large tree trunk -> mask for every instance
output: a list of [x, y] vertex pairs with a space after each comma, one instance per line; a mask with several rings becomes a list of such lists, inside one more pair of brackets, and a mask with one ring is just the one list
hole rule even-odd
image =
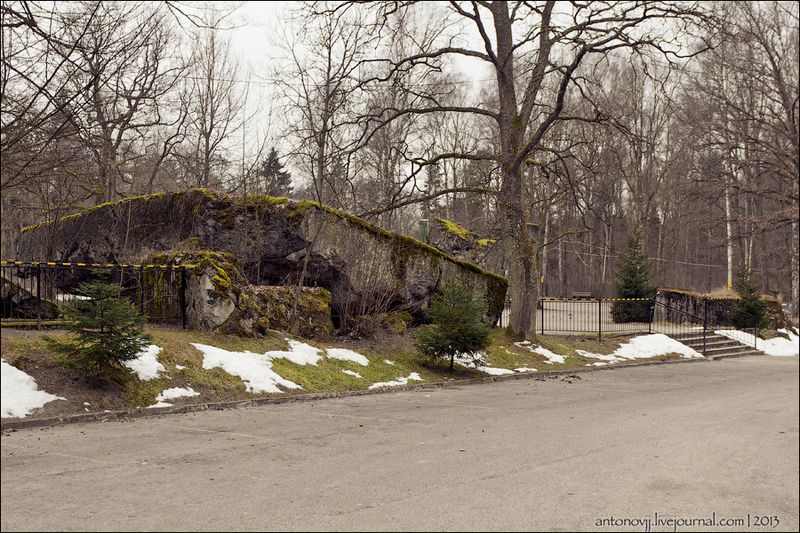
[[[792, 315], [798, 316], [800, 309], [800, 242], [800, 225], [795, 212], [795, 216], [791, 226], [791, 293]], [[797, 198], [800, 186], [796, 180], [793, 185], [795, 198]]]
[[505, 177], [503, 193], [499, 204], [502, 228], [502, 239], [508, 267], [508, 275], [511, 303], [509, 327], [514, 335], [527, 338], [536, 334], [536, 311], [538, 296], [538, 269], [536, 265], [533, 240], [528, 229], [527, 218], [522, 199], [521, 175], [508, 170]]

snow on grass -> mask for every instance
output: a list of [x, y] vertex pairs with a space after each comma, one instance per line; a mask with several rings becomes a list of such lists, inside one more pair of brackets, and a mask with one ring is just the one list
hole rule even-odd
[[485, 366], [479, 366], [475, 368], [482, 372], [492, 375], [505, 375], [514, 374], [514, 371], [509, 369], [489, 367]]
[[530, 341], [523, 341], [521, 342], [514, 342], [515, 346], [522, 348], [525, 348], [532, 352], [544, 356], [547, 360], [543, 362], [546, 364], [565, 364], [565, 356], [557, 354], [543, 347], [539, 346], [534, 347]]
[[271, 351], [264, 354], [270, 358], [284, 358], [298, 365], [315, 365], [323, 358], [320, 355], [320, 350], [308, 344], [290, 339], [286, 339], [290, 349], [289, 351]]
[[[283, 357], [291, 352], [268, 352], [264, 354], [255, 354], [251, 352], [233, 352], [212, 346], [196, 343], [191, 344], [203, 353], [203, 368], [209, 370], [218, 367], [228, 373], [239, 377], [244, 381], [248, 392], [264, 393], [279, 393], [283, 392], [278, 385], [288, 389], [303, 389], [300, 385], [285, 379], [272, 370], [272, 357]], [[305, 357], [310, 354], [310, 350], [300, 347]], [[311, 358], [296, 357], [295, 359], [307, 361]], [[304, 343], [296, 343], [294, 347]], [[293, 361], [293, 357], [285, 357]]]
[[627, 360], [651, 358], [674, 353], [680, 354], [684, 358], [702, 358], [701, 354], [689, 347], [663, 334], [649, 334], [631, 338], [627, 343], [622, 344], [611, 354], [597, 354], [579, 349], [575, 350], [579, 355], [589, 358], [598, 359], [603, 362], [593, 363], [593, 366], [602, 366]]
[[181, 370], [186, 369], [186, 366], [176, 364], [175, 367], [176, 370]]
[[487, 356], [485, 352], [481, 351], [471, 353], [457, 353], [453, 359], [454, 363], [467, 368], [477, 368], [482, 366], [486, 366], [486, 360]]
[[[191, 344], [204, 354], [203, 368], [208, 369], [219, 367], [228, 373], [239, 377], [245, 382], [248, 392], [263, 392], [276, 393], [283, 392], [278, 386], [291, 389], [303, 389], [300, 385], [285, 379], [272, 370], [273, 360], [279, 358], [286, 359], [301, 366], [308, 365], [317, 366], [318, 362], [323, 359], [322, 350], [308, 344], [290, 339], [285, 339], [289, 346], [289, 350], [268, 351], [262, 354], [256, 354], [248, 351], [244, 352], [233, 352], [211, 346], [195, 343]], [[330, 358], [353, 362], [366, 367], [369, 363], [368, 358], [351, 350], [336, 348], [330, 348], [325, 351]], [[361, 378], [362, 376], [356, 372], [343, 369], [343, 372], [354, 377]]]
[[189, 387], [185, 388], [177, 387], [169, 388], [162, 391], [156, 398], [158, 401], [175, 399], [177, 398], [198, 396], [199, 392], [194, 391], [190, 385]]
[[148, 406], [148, 408], [171, 407], [173, 405], [165, 401], [183, 397], [191, 397], [200, 395], [190, 387], [186, 388], [175, 387], [163, 390], [156, 398], [157, 402], [158, 403]]
[[684, 358], [702, 358], [701, 354], [693, 349], [661, 333], [638, 336], [633, 338], [628, 342], [620, 346], [613, 354], [620, 358], [627, 359], [649, 358], [672, 353], [680, 354]]
[[22, 418], [31, 413], [34, 409], [42, 407], [47, 403], [56, 400], [66, 400], [64, 398], [39, 390], [35, 380], [33, 377], [11, 365], [1, 358], [0, 380], [0, 417], [5, 418], [13, 417]]
[[142, 382], [157, 378], [159, 373], [166, 370], [164, 366], [158, 362], [157, 356], [162, 351], [161, 347], [154, 345], [149, 345], [139, 353], [138, 358], [125, 362], [125, 366], [134, 371]]
[[362, 366], [368, 366], [369, 360], [364, 356], [354, 351], [340, 348], [328, 348], [326, 351], [327, 356], [334, 359], [354, 362]]
[[514, 372], [522, 373], [527, 372], [538, 372], [538, 370], [534, 368], [522, 367], [518, 368], [514, 368]]
[[513, 374], [515, 371], [507, 369], [491, 367], [486, 364], [486, 353], [482, 351], [472, 353], [459, 353], [453, 358], [454, 363], [467, 368], [472, 368], [484, 373], [492, 375], [504, 375]]
[[713, 333], [733, 339], [746, 345], [751, 347], [755, 346], [759, 350], [771, 356], [797, 356], [800, 352], [800, 338], [793, 331], [785, 329], [779, 329], [778, 332], [782, 333], [788, 337], [776, 337], [768, 340], [760, 339], [756, 339], [752, 334], [736, 330], [718, 330]]
[[389, 387], [405, 385], [411, 380], [419, 381], [423, 380], [417, 372], [412, 372], [406, 377], [401, 377], [394, 381], [384, 382], [378, 382], [371, 385], [369, 387], [370, 390], [383, 387]]
[[391, 360], [385, 359], [383, 362], [388, 365], [392, 366], [396, 366], [395, 362]]

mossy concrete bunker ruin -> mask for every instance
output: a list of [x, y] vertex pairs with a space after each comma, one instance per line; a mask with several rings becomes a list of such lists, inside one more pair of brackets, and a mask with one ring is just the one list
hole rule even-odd
[[[225, 298], [232, 283], [257, 286], [298, 284], [325, 289], [331, 296], [331, 309], [334, 321], [343, 314], [358, 315], [367, 309], [382, 306], [388, 311], [406, 311], [417, 321], [422, 320], [431, 298], [448, 283], [458, 283], [471, 288], [486, 304], [485, 320], [494, 323], [504, 308], [507, 280], [467, 262], [457, 260], [435, 248], [408, 236], [388, 231], [353, 215], [313, 202], [266, 196], [237, 198], [203, 189], [194, 189], [185, 192], [152, 194], [100, 205], [49, 223], [23, 228], [17, 240], [18, 258], [28, 260], [51, 260], [67, 262], [137, 263], [154, 261], [175, 263], [196, 260], [204, 253], [225, 253], [230, 262], [207, 261], [210, 290]], [[238, 306], [238, 295], [234, 295], [234, 304]]]

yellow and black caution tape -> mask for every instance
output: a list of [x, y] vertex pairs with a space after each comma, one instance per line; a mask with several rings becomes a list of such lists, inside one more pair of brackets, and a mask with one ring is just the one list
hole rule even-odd
[[648, 301], [652, 298], [600, 298], [602, 299], [594, 298], [570, 298], [548, 297], [544, 297], [540, 300], [547, 301], [574, 301], [591, 302], [595, 302], [599, 300], [606, 301]]
[[141, 269], [180, 270], [178, 269], [192, 269], [198, 266], [194, 264], [165, 265], [151, 264], [129, 264], [107, 263], [58, 262], [48, 261], [30, 261], [0, 260], [0, 266], [6, 267], [11, 266], [58, 266], [74, 268], [74, 267], [95, 268], [118, 268]]

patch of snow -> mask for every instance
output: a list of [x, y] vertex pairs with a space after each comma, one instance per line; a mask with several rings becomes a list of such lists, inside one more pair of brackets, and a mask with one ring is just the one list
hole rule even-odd
[[630, 359], [649, 358], [672, 353], [680, 354], [684, 358], [703, 358], [701, 354], [693, 349], [663, 334], [658, 333], [639, 336], [633, 338], [613, 352], [613, 355], [625, 359]]
[[[272, 357], [281, 357], [287, 352], [268, 352], [261, 355], [250, 352], [233, 352], [215, 347], [197, 343], [192, 343], [193, 346], [203, 353], [203, 369], [221, 368], [228, 373], [240, 377], [245, 383], [247, 392], [256, 392], [277, 393], [284, 392], [278, 388], [278, 384], [289, 389], [303, 389], [300, 385], [285, 379], [272, 370]], [[276, 353], [282, 355], [275, 356]], [[309, 349], [306, 354], [310, 353]]]
[[296, 364], [304, 366], [308, 364], [316, 366], [318, 362], [323, 358], [320, 355], [320, 350], [308, 344], [290, 339], [286, 339], [290, 349], [289, 351], [271, 351], [264, 354], [271, 359], [276, 358], [284, 358]]
[[173, 404], [166, 402], [160, 401], [155, 404], [146, 407], [149, 409], [154, 408], [171, 407]]
[[42, 407], [47, 403], [56, 400], [65, 400], [65, 398], [39, 390], [33, 377], [11, 365], [4, 360], [0, 358], [0, 417], [5, 418], [13, 417], [22, 418], [31, 413], [34, 409]]
[[599, 359], [603, 363], [593, 363], [593, 366], [602, 366], [627, 360], [651, 358], [672, 353], [680, 354], [684, 358], [703, 358], [700, 353], [685, 345], [663, 334], [649, 334], [635, 337], [620, 346], [613, 352], [607, 355], [594, 353], [583, 350], [575, 350], [578, 354], [588, 358]]
[[368, 366], [369, 360], [364, 356], [354, 351], [340, 348], [328, 348], [326, 351], [327, 356], [334, 359], [354, 362], [362, 366]]
[[89, 406], [92, 405], [88, 402], [83, 402], [83, 405], [85, 406]]
[[182, 370], [188, 367], [181, 365], [177, 365], [176, 363], [175, 368], [177, 370]]
[[453, 360], [455, 364], [468, 368], [477, 368], [486, 366], [486, 353], [482, 351], [477, 352], [463, 353], [456, 354]]
[[391, 360], [386, 359], [382, 362], [391, 366], [396, 366], [395, 362]]
[[374, 389], [382, 387], [389, 387], [405, 385], [411, 380], [420, 381], [424, 380], [416, 372], [412, 372], [406, 377], [399, 377], [396, 381], [382, 382], [378, 382], [373, 384], [369, 386], [369, 389]]
[[544, 356], [547, 360], [545, 364], [565, 364], [565, 356], [557, 354], [543, 347], [532, 345], [530, 341], [522, 341], [513, 343], [518, 347], [525, 348], [534, 353]]
[[358, 378], [362, 378], [362, 376], [357, 372], [352, 371], [343, 369], [342, 372], [342, 373]]
[[183, 397], [189, 397], [198, 396], [199, 392], [194, 391], [190, 385], [188, 388], [175, 387], [163, 390], [156, 398], [157, 401], [169, 400], [178, 398]]
[[479, 366], [475, 368], [482, 372], [492, 375], [505, 375], [514, 374], [514, 371], [509, 369], [489, 367], [485, 366]]
[[514, 371], [519, 373], [530, 372], [538, 372], [538, 370], [534, 368], [522, 367], [518, 368], [515, 368]]
[[186, 397], [199, 396], [198, 392], [194, 391], [191, 387], [185, 388], [174, 387], [174, 388], [165, 389], [156, 397], [157, 403], [146, 407], [149, 408], [156, 408], [173, 406], [173, 404], [167, 402], [164, 400], [170, 400], [182, 397]]
[[597, 354], [576, 348], [575, 352], [579, 355], [589, 358], [599, 359], [608, 362], [617, 362], [623, 360], [613, 355], [609, 355]]
[[124, 365], [135, 372], [141, 381], [145, 381], [154, 379], [158, 377], [159, 372], [166, 371], [165, 367], [157, 359], [158, 354], [162, 351], [161, 347], [154, 345], [149, 345], [140, 352], [137, 358], [130, 361], [125, 362]]
[[800, 337], [791, 331], [786, 329], [781, 329], [777, 330], [790, 338], [780, 337], [776, 337], [768, 340], [760, 339], [756, 339], [752, 334], [736, 330], [717, 330], [714, 333], [736, 340], [748, 346], [753, 347], [771, 356], [797, 356], [800, 352]]
[[545, 362], [545, 364], [555, 364], [553, 363], [564, 364], [565, 362], [565, 356], [557, 354], [543, 347], [540, 346], [535, 349], [531, 350], [538, 354], [542, 355], [548, 359]]

